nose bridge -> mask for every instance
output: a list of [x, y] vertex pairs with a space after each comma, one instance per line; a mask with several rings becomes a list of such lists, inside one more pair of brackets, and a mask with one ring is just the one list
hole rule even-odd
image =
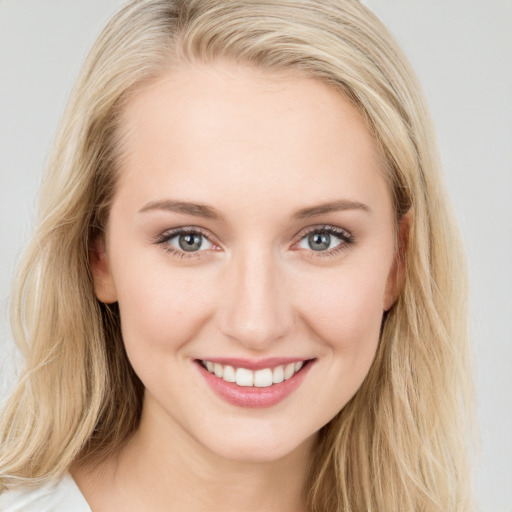
[[230, 263], [230, 267], [226, 274], [226, 281], [227, 301], [223, 316], [221, 328], [225, 334], [237, 340], [248, 348], [256, 350], [262, 350], [266, 348], [273, 342], [285, 336], [289, 331], [293, 323], [293, 316], [286, 288], [284, 272], [271, 248], [262, 249], [255, 244], [239, 252]]

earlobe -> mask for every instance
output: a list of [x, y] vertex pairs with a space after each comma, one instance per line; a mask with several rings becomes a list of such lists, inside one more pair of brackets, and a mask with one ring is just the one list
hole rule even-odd
[[412, 219], [412, 212], [410, 209], [399, 221], [397, 236], [397, 245], [394, 260], [387, 280], [383, 307], [385, 312], [390, 310], [398, 298], [403, 287], [405, 278], [405, 264], [409, 235]]
[[90, 249], [89, 257], [95, 293], [99, 301], [108, 304], [113, 303], [117, 301], [117, 294], [106, 251], [105, 239], [103, 235], [99, 235], [92, 243]]

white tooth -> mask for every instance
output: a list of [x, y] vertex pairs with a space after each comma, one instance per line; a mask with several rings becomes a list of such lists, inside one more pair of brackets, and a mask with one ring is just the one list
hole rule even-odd
[[254, 387], [268, 387], [272, 385], [273, 381], [272, 369], [266, 368], [268, 369], [257, 370], [254, 374]]
[[223, 380], [224, 380], [228, 382], [235, 382], [236, 380], [235, 371], [233, 367], [228, 365], [224, 367], [223, 376]]
[[222, 378], [223, 374], [223, 367], [222, 365], [218, 363], [214, 363], [213, 366], [213, 370], [216, 376], [220, 378]]
[[248, 387], [253, 386], [253, 384], [254, 376], [252, 371], [244, 368], [238, 368], [236, 371], [236, 384], [240, 386]]
[[214, 366], [212, 362], [211, 361], [207, 361], [205, 362], [207, 370], [211, 373], [213, 373], [213, 368]]
[[302, 368], [303, 364], [303, 362], [301, 361], [295, 363], [294, 371], [297, 372]]
[[274, 369], [273, 374], [273, 383], [277, 384], [283, 382], [284, 378], [284, 370], [283, 366], [279, 366]]
[[295, 364], [293, 363], [289, 363], [291, 364], [287, 365], [284, 371], [284, 379], [286, 380], [292, 377], [294, 373], [295, 369]]

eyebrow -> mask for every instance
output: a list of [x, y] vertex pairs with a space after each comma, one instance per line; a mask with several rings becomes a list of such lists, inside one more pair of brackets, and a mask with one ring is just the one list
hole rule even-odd
[[139, 211], [139, 213], [154, 210], [163, 210], [180, 213], [188, 214], [194, 216], [217, 220], [222, 220], [223, 216], [215, 209], [209, 206], [203, 204], [180, 201], [172, 200], [162, 200], [160, 201], [156, 201], [150, 202], [143, 206]]
[[360, 202], [343, 199], [332, 201], [315, 206], [302, 209], [295, 213], [292, 217], [295, 220], [301, 220], [310, 218], [319, 215], [333, 212], [351, 210], [360, 210], [371, 213], [371, 210], [369, 206]]
[[[223, 220], [223, 216], [219, 211], [212, 207], [204, 204], [166, 199], [167, 200], [153, 201], [146, 204], [139, 210], [139, 213], [155, 210], [164, 210], [173, 212], [182, 213], [204, 218], [216, 220]], [[292, 215], [292, 220], [301, 220], [306, 219], [323, 214], [348, 210], [362, 210], [370, 213], [371, 209], [366, 204], [356, 201], [342, 199], [325, 203], [311, 207], [303, 208]]]

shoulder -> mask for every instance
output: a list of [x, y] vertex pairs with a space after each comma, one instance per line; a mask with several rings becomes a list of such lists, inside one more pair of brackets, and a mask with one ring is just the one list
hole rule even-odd
[[0, 510], [3, 512], [91, 512], [90, 508], [74, 481], [70, 474], [66, 474], [63, 478], [55, 482], [38, 487], [19, 487], [8, 490], [0, 495]]

